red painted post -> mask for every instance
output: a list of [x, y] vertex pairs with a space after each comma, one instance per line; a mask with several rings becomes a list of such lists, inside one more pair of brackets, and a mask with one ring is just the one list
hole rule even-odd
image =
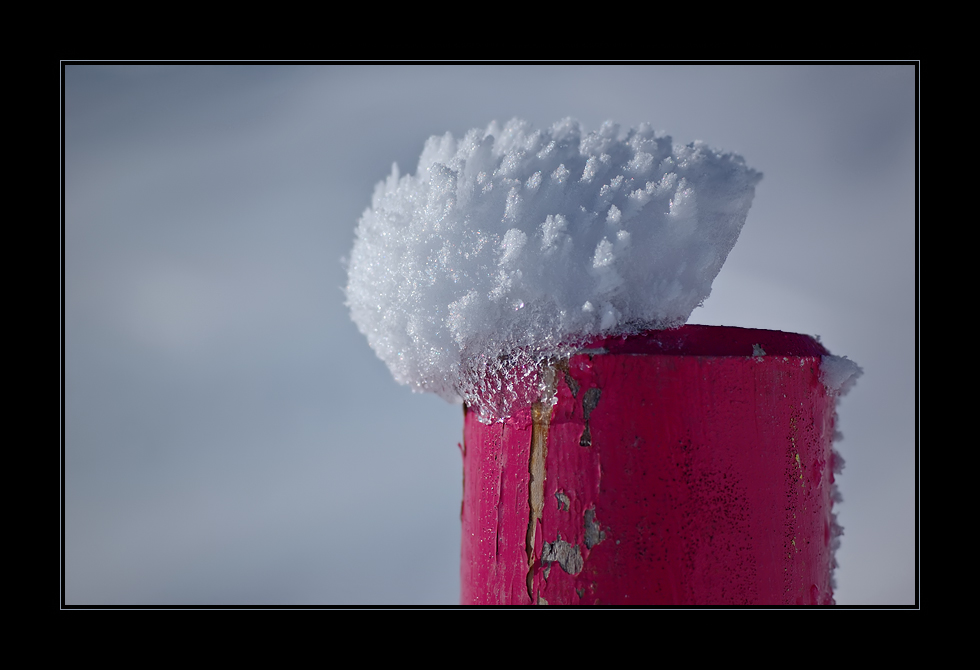
[[835, 399], [820, 380], [820, 364], [827, 351], [811, 337], [774, 331], [686, 325], [679, 329], [600, 341], [546, 372], [554, 390], [555, 403], [541, 402], [517, 412], [503, 422], [483, 425], [472, 411], [465, 414], [461, 592], [462, 604], [581, 604], [626, 605], [749, 604], [831, 604], [833, 439]]

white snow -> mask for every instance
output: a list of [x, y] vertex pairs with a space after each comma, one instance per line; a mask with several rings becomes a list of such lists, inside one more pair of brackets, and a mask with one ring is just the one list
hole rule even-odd
[[839, 396], [845, 396], [856, 383], [858, 378], [863, 374], [862, 368], [845, 356], [838, 356], [828, 355], [822, 357], [820, 368], [820, 378], [829, 393]]
[[564, 355], [592, 337], [682, 325], [709, 294], [712, 283], [741, 231], [761, 174], [747, 167], [741, 156], [716, 151], [701, 142], [680, 146], [648, 125], [624, 131], [611, 121], [589, 134], [569, 118], [541, 131], [516, 118], [501, 126], [495, 122], [455, 139], [450, 133], [428, 139], [414, 174], [402, 176], [396, 164], [390, 176], [376, 186], [370, 207], [361, 215], [348, 265], [347, 303], [354, 321], [398, 382], [456, 401], [463, 399], [486, 420], [505, 417], [514, 403], [536, 399], [536, 365], [545, 358]]

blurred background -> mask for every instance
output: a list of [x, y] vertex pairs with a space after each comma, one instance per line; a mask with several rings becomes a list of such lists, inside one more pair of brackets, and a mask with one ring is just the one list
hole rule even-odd
[[569, 115], [592, 131], [609, 118], [627, 127], [648, 121], [681, 143], [702, 139], [715, 148], [738, 152], [764, 176], [740, 239], [692, 323], [768, 328], [817, 335], [832, 353], [856, 360], [865, 373], [840, 406], [843, 503], [836, 508], [845, 531], [838, 557], [836, 601], [840, 604], [910, 604], [916, 601], [916, 73], [913, 65], [155, 65], [65, 65], [64, 70], [64, 517], [65, 595], [67, 605], [137, 605], [456, 604], [459, 592], [462, 409], [397, 385], [350, 320], [343, 303], [344, 266], [358, 219], [393, 163], [412, 173], [426, 137], [520, 117], [541, 128]]

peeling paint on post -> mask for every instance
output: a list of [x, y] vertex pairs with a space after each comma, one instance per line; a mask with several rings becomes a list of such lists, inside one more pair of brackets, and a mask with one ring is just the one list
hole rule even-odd
[[834, 397], [820, 381], [820, 364], [827, 351], [810, 337], [773, 331], [686, 325], [679, 329], [603, 341], [547, 371], [556, 399], [517, 411], [504, 422], [484, 426], [471, 411], [465, 417], [462, 591], [463, 604], [831, 604], [830, 574], [836, 524], [833, 519]]
[[536, 561], [536, 532], [539, 525], [544, 506], [545, 462], [547, 454], [547, 443], [551, 412], [551, 405], [545, 401], [532, 404], [532, 430], [530, 455], [528, 468], [529, 480], [528, 488], [529, 494], [529, 516], [525, 539], [525, 546], [528, 567], [526, 579], [528, 597], [532, 600], [533, 571]]
[[586, 447], [591, 446], [591, 434], [589, 424], [589, 420], [591, 413], [598, 404], [601, 394], [601, 388], [594, 387], [587, 390], [582, 399], [584, 428], [579, 442], [580, 446]]

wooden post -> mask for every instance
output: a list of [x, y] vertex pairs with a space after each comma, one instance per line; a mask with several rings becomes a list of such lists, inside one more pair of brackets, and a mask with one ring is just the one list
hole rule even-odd
[[660, 605], [729, 604], [833, 604], [830, 575], [834, 529], [832, 514], [834, 399], [820, 380], [821, 357], [829, 353], [809, 336], [774, 331], [688, 325], [678, 329], [600, 341], [543, 371], [555, 398], [516, 412], [504, 422], [483, 425], [472, 411], [465, 414], [461, 592], [462, 604]]

